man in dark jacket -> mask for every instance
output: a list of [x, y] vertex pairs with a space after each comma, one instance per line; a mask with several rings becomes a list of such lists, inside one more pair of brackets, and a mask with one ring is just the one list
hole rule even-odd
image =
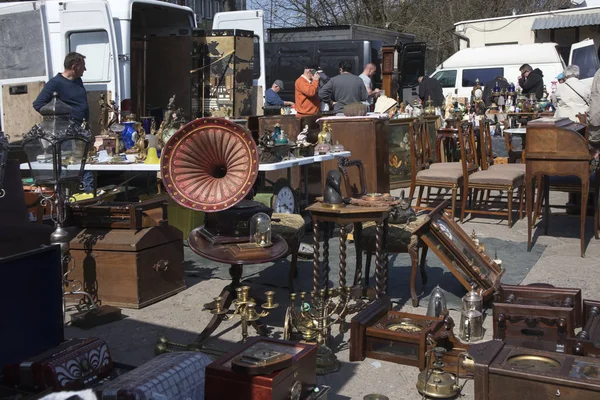
[[521, 75], [518, 79], [519, 86], [522, 88], [522, 94], [529, 98], [530, 94], [533, 93], [536, 95], [537, 101], [541, 99], [543, 95], [543, 88], [544, 84], [543, 79], [543, 75], [542, 71], [538, 68], [534, 69], [528, 64], [523, 64], [520, 68]]
[[497, 76], [491, 81], [485, 84], [483, 93], [482, 97], [484, 102], [487, 107], [491, 106], [493, 102], [492, 93], [494, 88], [497, 82], [501, 91], [505, 89], [508, 90], [510, 85], [506, 79], [502, 76]]
[[439, 107], [443, 105], [444, 101], [444, 97], [441, 83], [437, 79], [426, 76], [422, 76], [418, 78], [419, 86], [419, 95], [420, 99], [424, 102], [428, 101], [430, 96], [435, 107]]

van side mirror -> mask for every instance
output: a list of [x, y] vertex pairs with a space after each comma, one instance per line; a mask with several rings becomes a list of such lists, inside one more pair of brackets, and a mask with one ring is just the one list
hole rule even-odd
[[455, 88], [454, 91], [454, 92], [457, 96], [458, 92], [458, 88]]

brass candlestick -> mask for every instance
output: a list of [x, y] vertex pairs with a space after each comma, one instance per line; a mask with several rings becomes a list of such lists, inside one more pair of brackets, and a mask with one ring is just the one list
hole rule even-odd
[[277, 308], [279, 304], [274, 302], [275, 298], [275, 291], [270, 291], [264, 292], [267, 298], [265, 303], [261, 305], [262, 311], [257, 313], [255, 300], [249, 297], [249, 286], [243, 286], [235, 289], [237, 298], [233, 300], [234, 310], [233, 314], [227, 315], [230, 310], [221, 307], [221, 297], [215, 297], [215, 308], [209, 311], [215, 315], [221, 315], [222, 319], [229, 320], [236, 316], [240, 316], [242, 329], [242, 343], [246, 343], [248, 336], [248, 322], [252, 322], [269, 315], [270, 311], [265, 311]]
[[[348, 285], [335, 289], [321, 289], [310, 293], [311, 303], [308, 303], [307, 292], [300, 292], [301, 301], [298, 313], [296, 306], [297, 293], [290, 294], [291, 304], [287, 311], [284, 338], [289, 337], [292, 327], [302, 334], [304, 341], [314, 341], [318, 344], [317, 363], [317, 374], [324, 375], [339, 370], [340, 363], [334, 353], [327, 345], [327, 339], [331, 326], [343, 319], [348, 310], [351, 289]], [[337, 298], [337, 302], [332, 301]]]

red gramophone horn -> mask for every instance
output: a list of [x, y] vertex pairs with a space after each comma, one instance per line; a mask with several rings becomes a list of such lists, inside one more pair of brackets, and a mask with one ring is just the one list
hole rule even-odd
[[161, 172], [165, 188], [171, 197], [182, 206], [204, 212], [217, 212], [230, 208], [245, 198], [255, 182], [258, 172], [258, 156], [257, 147], [250, 132], [241, 126], [223, 118], [199, 118], [182, 127], [168, 140], [161, 157]]

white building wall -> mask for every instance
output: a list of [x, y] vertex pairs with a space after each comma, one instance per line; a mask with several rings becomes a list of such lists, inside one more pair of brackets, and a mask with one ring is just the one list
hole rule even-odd
[[[455, 32], [469, 38], [471, 47], [477, 47], [501, 44], [527, 44], [545, 42], [551, 41], [551, 35], [550, 30], [539, 31], [535, 32], [531, 30], [533, 23], [536, 18], [548, 18], [554, 15], [573, 15], [591, 13], [600, 13], [600, 7], [582, 8], [521, 15], [502, 17], [484, 20], [463, 21], [455, 24]], [[600, 35], [598, 26], [580, 27], [579, 41], [588, 37], [594, 39], [597, 45], [600, 41]], [[467, 44], [465, 40], [460, 40], [460, 49], [466, 48]]]

